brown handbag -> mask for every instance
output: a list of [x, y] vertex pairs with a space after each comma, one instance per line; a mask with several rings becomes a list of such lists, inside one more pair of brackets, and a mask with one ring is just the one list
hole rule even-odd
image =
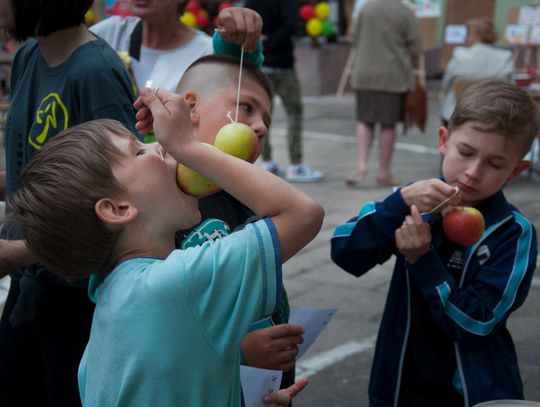
[[415, 75], [415, 86], [406, 95], [404, 99], [404, 132], [415, 125], [424, 133], [427, 119], [427, 100], [426, 91], [424, 86], [418, 75]]

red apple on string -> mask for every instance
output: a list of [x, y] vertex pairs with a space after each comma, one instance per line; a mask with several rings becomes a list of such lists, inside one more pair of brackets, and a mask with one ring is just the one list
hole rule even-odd
[[482, 214], [477, 208], [466, 206], [458, 206], [456, 207], [448, 208], [443, 215], [443, 229], [445, 234], [449, 240], [461, 246], [466, 246], [471, 245], [479, 241], [483, 234], [485, 229], [485, 222]]

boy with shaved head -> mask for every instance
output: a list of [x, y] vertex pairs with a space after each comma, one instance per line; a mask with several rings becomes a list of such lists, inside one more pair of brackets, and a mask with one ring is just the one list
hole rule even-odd
[[[178, 85], [177, 92], [183, 95], [190, 107], [192, 125], [199, 140], [213, 145], [217, 133], [221, 127], [229, 122], [228, 115], [235, 117], [238, 90], [239, 62], [238, 58], [220, 55], [210, 55], [201, 58], [193, 63], [186, 71]], [[289, 307], [286, 294], [283, 290], [283, 298], [280, 310], [269, 319], [260, 324], [247, 335], [242, 344], [244, 364], [260, 368], [284, 371], [282, 388], [286, 388], [294, 383], [294, 372], [295, 358], [298, 350], [296, 345], [302, 342], [303, 327], [288, 324]], [[223, 236], [251, 221], [257, 219], [253, 211], [225, 191], [221, 191], [198, 200], [203, 222], [199, 226], [193, 229], [181, 231], [177, 234], [177, 246], [185, 248], [202, 242], [197, 236]], [[259, 142], [253, 160], [257, 159], [260, 154], [271, 120], [270, 112], [272, 97], [271, 85], [265, 74], [260, 71], [258, 67], [248, 62], [244, 62], [240, 90], [239, 109], [237, 121], [248, 125], [255, 133]]]

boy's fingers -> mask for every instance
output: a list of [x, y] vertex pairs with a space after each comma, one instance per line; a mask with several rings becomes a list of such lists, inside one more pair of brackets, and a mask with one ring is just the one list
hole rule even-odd
[[273, 338], [278, 338], [290, 336], [299, 336], [303, 334], [305, 330], [301, 326], [293, 324], [280, 324], [268, 328], [272, 335], [270, 336]]
[[252, 10], [235, 8], [228, 8], [219, 13], [218, 18], [219, 26], [223, 27], [223, 30], [220, 35], [226, 40], [239, 44], [243, 44], [246, 52], [251, 52], [255, 50], [262, 30], [262, 20], [258, 14]]
[[301, 392], [309, 383], [308, 379], [304, 378], [300, 379], [287, 389], [288, 392], [291, 398], [293, 398]]
[[162, 100], [158, 96], [159, 89], [158, 92], [146, 87], [140, 91], [140, 96], [143, 102], [148, 108], [151, 112], [153, 116], [165, 110]]
[[304, 341], [303, 337], [298, 335], [283, 337], [272, 340], [272, 348], [281, 351], [287, 351], [292, 349], [298, 345], [303, 343]]
[[261, 19], [254, 13], [250, 13], [246, 18], [247, 27], [246, 28], [246, 33], [245, 52], [251, 52], [255, 50], [257, 46], [258, 40], [259, 40], [262, 29]]
[[178, 94], [161, 89], [157, 89], [143, 88], [140, 93], [143, 101], [150, 111], [154, 119], [159, 115], [169, 116], [171, 112], [171, 109], [176, 109], [184, 101], [183, 96]]
[[415, 224], [420, 225], [424, 223], [424, 220], [423, 220], [419, 210], [416, 206], [417, 205], [412, 205], [411, 210], [411, 215], [412, 219]]
[[235, 32], [233, 41], [237, 44], [244, 44], [244, 43], [246, 39], [246, 30], [247, 24], [245, 18], [246, 16], [243, 14], [236, 14], [233, 16], [234, 22]]
[[279, 392], [267, 395], [264, 396], [263, 400], [265, 404], [275, 404], [279, 406], [284, 406], [289, 405], [290, 401], [304, 389], [309, 383], [308, 379], [302, 378], [286, 389], [280, 390]]
[[282, 406], [286, 406], [290, 404], [291, 397], [286, 393], [283, 390], [278, 392], [270, 394], [264, 396], [263, 401], [264, 403], [269, 405], [281, 407]]
[[[223, 30], [220, 35], [225, 39], [236, 43], [237, 30], [239, 29], [240, 19], [236, 20], [239, 17], [237, 13], [233, 13], [230, 9], [225, 9], [219, 13], [218, 18], [219, 25], [222, 26]], [[243, 23], [243, 16], [242, 21]]]
[[410, 225], [414, 224], [414, 221], [411, 215], [407, 215], [405, 219], [405, 223], [406, 225]]
[[403, 233], [402, 226], [395, 231], [396, 246], [398, 247], [402, 247], [403, 243]]
[[435, 184], [435, 188], [438, 192], [442, 194], [447, 198], [448, 198], [455, 194], [459, 190], [458, 187], [453, 186], [449, 184], [448, 184], [441, 180], [437, 180], [437, 183]]
[[153, 127], [152, 122], [138, 122], [135, 124], [135, 128], [142, 134], [145, 134], [151, 131], [152, 131]]
[[273, 340], [272, 345], [273, 348], [280, 351], [287, 351], [292, 349], [298, 345], [303, 343], [303, 337], [298, 335], [293, 335], [295, 336], [290, 336], [278, 338]]
[[296, 345], [292, 345], [290, 348], [279, 352], [279, 359], [281, 364], [289, 362], [294, 363], [299, 351], [298, 347]]
[[149, 120], [147, 119], [151, 118], [151, 113], [148, 107], [147, 107], [143, 105], [143, 107], [139, 109], [136, 113], [136, 119], [140, 121]]
[[135, 109], [140, 109], [144, 106], [144, 102], [143, 102], [141, 97], [140, 96], [134, 101], [133, 105]]

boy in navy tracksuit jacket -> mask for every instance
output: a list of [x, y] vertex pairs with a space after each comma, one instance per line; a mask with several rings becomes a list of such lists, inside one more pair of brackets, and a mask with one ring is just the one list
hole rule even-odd
[[[418, 181], [397, 190], [383, 201], [367, 203], [356, 217], [336, 228], [332, 241], [332, 259], [341, 267], [357, 277], [396, 254], [396, 261], [378, 337], [369, 386], [370, 406], [470, 406], [483, 401], [497, 399], [523, 399], [523, 391], [514, 344], [505, 324], [509, 315], [523, 303], [528, 293], [536, 264], [537, 248], [536, 232], [530, 222], [506, 201], [501, 187], [528, 167], [529, 162], [522, 160], [540, 129], [540, 121], [535, 103], [518, 87], [498, 81], [485, 81], [467, 88], [458, 103], [447, 128], [439, 128], [439, 150], [444, 155], [442, 169], [444, 178]], [[455, 194], [457, 186], [462, 205], [475, 206], [485, 216], [486, 230], [478, 242], [469, 246], [460, 246], [448, 240], [443, 233], [440, 207], [431, 215], [425, 214]]]

